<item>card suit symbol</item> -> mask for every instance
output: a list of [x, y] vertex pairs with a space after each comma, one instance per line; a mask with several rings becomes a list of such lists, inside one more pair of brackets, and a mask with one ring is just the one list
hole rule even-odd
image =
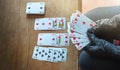
[[42, 38], [39, 39], [42, 40]]
[[57, 21], [57, 19], [55, 19], [55, 24]]
[[58, 38], [61, 38], [61, 36], [58, 36]]
[[48, 52], [51, 53], [51, 51]]
[[76, 40], [76, 37], [73, 37], [74, 40]]
[[41, 57], [45, 56], [43, 55], [42, 53]]
[[50, 55], [48, 55], [48, 58], [50, 58]]
[[77, 14], [77, 17], [80, 17], [80, 14]]
[[84, 22], [83, 20], [83, 24], [86, 24], [85, 20]]
[[93, 27], [95, 25], [91, 23], [90, 26]]
[[75, 21], [78, 21], [77, 17], [76, 19], [75, 17]]
[[77, 38], [80, 39], [80, 37]]
[[61, 19], [61, 22], [63, 22], [63, 19]]
[[81, 43], [77, 43], [77, 46], [81, 45], [79, 44]]
[[54, 52], [54, 56], [55, 55], [58, 53]]
[[59, 55], [62, 56], [62, 54]]
[[74, 33], [73, 29], [72, 31], [71, 29], [71, 33]]
[[38, 49], [35, 50], [38, 51]]
[[65, 43], [68, 43], [68, 41], [65, 41]]
[[52, 40], [55, 40], [55, 38], [52, 38]]
[[47, 53], [44, 54], [47, 55]]
[[39, 54], [36, 53], [35, 55], [37, 56]]
[[37, 22], [36, 25], [39, 25]]
[[56, 59], [56, 57], [53, 57], [53, 59]]
[[38, 53], [41, 54], [41, 52]]
[[42, 23], [42, 25], [45, 25], [45, 23]]
[[66, 52], [63, 51], [62, 53], [64, 54]]
[[45, 52], [43, 49], [42, 52]]
[[48, 24], [51, 25], [51, 23]]
[[40, 7], [40, 9], [43, 9], [43, 7]]
[[29, 10], [31, 7], [28, 7]]
[[68, 38], [68, 36], [64, 37], [67, 38]]
[[64, 58], [64, 56], [61, 57]]

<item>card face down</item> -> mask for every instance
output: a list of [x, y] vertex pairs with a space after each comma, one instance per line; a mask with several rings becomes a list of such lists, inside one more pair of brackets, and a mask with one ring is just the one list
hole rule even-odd
[[26, 8], [26, 14], [45, 14], [45, 2], [28, 2]]
[[62, 30], [66, 29], [66, 18], [64, 17], [60, 17], [58, 18], [36, 18], [35, 21], [34, 26], [34, 30]]
[[69, 46], [69, 34], [67, 33], [40, 33], [38, 36], [38, 40], [37, 45], [48, 46], [60, 46], [58, 47], [63, 46]]

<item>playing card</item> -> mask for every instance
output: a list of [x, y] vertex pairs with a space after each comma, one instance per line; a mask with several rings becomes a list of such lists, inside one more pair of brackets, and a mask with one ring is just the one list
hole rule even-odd
[[86, 35], [86, 31], [85, 33], [81, 28], [76, 27], [75, 24], [71, 24], [71, 22], [69, 22], [67, 26], [68, 26], [68, 33], [70, 31], [78, 33], [82, 35]]
[[39, 47], [37, 46], [35, 46], [32, 57], [34, 59], [38, 59], [38, 57]]
[[75, 31], [68, 30], [67, 32], [69, 33], [70, 37], [76, 37], [85, 38], [86, 39], [87, 38], [87, 34], [82, 34], [74, 32]]
[[86, 42], [89, 42], [89, 39], [86, 39], [78, 37], [72, 37], [71, 40], [73, 44]]
[[58, 61], [66, 62], [65, 61], [67, 60], [67, 49], [66, 48], [62, 48], [58, 50], [58, 58], [59, 56]]
[[58, 62], [57, 57], [58, 59], [58, 50], [55, 48], [53, 48], [53, 58], [52, 62]]
[[60, 46], [69, 46], [69, 34], [67, 33], [60, 33], [62, 34], [57, 34], [57, 44]]
[[82, 14], [81, 14], [78, 20], [77, 21], [77, 22], [74, 26], [74, 28], [78, 28], [76, 29], [80, 31], [82, 30], [83, 32], [87, 32], [87, 30], [95, 25], [95, 22], [94, 22], [90, 19], [84, 15]]
[[45, 47], [35, 46], [33, 53], [32, 58], [35, 59], [42, 61], [56, 62], [60, 61], [65, 62], [67, 59], [67, 49], [65, 48], [57, 48], [49, 47]]
[[57, 38], [56, 33], [40, 33], [38, 36], [38, 40], [37, 45], [50, 46], [58, 46], [56, 42], [56, 36]]
[[28, 2], [26, 8], [26, 14], [45, 14], [45, 2]]
[[89, 44], [91, 42], [83, 42], [81, 43], [76, 43], [75, 46], [78, 50], [80, 50]]
[[40, 18], [36, 18], [35, 21], [34, 29], [37, 30], [62, 30], [66, 29], [66, 18], [64, 17], [61, 17], [57, 18], [41, 18], [43, 19]]
[[53, 58], [52, 62], [56, 62], [60, 61], [65, 62], [67, 59], [67, 49], [65, 48], [50, 48], [54, 50], [53, 53]]
[[53, 18], [54, 22], [53, 24], [55, 29], [58, 30], [62, 29], [66, 29], [66, 18], [62, 17], [60, 18]]
[[48, 48], [48, 52], [47, 61], [53, 62], [51, 61], [53, 61], [53, 57], [54, 51], [52, 48]]
[[39, 47], [39, 51], [38, 54], [39, 52], [38, 59], [39, 60], [47, 61], [48, 55], [48, 49], [44, 47]]
[[50, 18], [43, 18], [39, 19], [35, 19], [35, 23], [34, 28], [36, 30], [53, 30], [54, 29], [53, 26], [53, 20]]

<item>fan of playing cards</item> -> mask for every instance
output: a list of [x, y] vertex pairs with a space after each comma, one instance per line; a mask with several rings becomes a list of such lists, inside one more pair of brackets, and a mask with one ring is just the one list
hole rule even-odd
[[78, 50], [80, 50], [88, 44], [90, 43], [90, 41], [87, 35], [87, 30], [95, 25], [97, 23], [94, 22], [79, 11], [75, 11], [77, 12], [73, 13], [71, 17], [70, 16], [70, 21], [68, 23], [68, 30], [67, 30], [71, 38], [72, 43], [73, 43]]

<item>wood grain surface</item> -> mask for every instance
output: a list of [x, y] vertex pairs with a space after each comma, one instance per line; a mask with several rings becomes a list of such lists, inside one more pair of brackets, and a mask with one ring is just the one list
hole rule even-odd
[[[68, 48], [68, 52], [67, 61], [65, 62], [52, 63], [48, 62], [41, 61], [35, 60], [32, 59], [32, 55], [34, 47], [35, 46], [37, 45], [37, 39], [38, 33], [62, 33], [67, 32], [66, 30], [58, 31], [36, 31], [33, 29], [34, 25], [34, 19], [36, 18], [53, 17], [66, 17], [68, 22], [69, 20], [70, 15], [78, 9], [78, 0], [0, 0], [0, 38], [0, 70], [78, 70], [78, 52], [72, 43], [71, 43], [69, 47], [65, 47]], [[36, 1], [34, 2], [43, 1], [46, 3], [46, 13], [44, 16], [38, 15], [26, 15], [25, 11], [26, 7], [26, 2]]]

